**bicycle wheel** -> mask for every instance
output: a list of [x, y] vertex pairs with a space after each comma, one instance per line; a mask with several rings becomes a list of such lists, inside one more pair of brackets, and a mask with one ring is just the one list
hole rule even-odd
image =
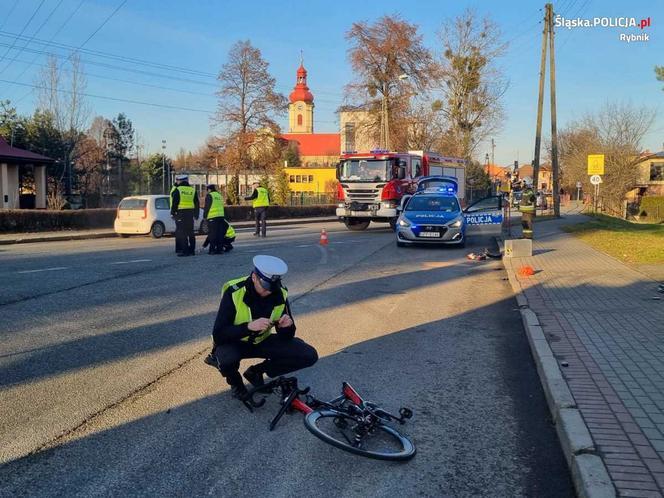
[[355, 431], [357, 423], [354, 417], [345, 413], [328, 409], [320, 409], [307, 414], [303, 422], [310, 432], [323, 441], [343, 450], [359, 455], [371, 458], [384, 460], [401, 461], [409, 460], [415, 455], [416, 451], [414, 444], [407, 438], [391, 427], [379, 422], [371, 433], [363, 437], [359, 443], [355, 443]]

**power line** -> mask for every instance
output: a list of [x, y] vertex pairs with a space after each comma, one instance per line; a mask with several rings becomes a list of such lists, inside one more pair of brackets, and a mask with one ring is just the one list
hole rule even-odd
[[20, 0], [15, 0], [13, 5], [12, 7], [6, 15], [5, 19], [4, 20], [0, 26], [0, 30], [2, 29], [10, 18], [17, 5], [19, 1]]
[[78, 48], [79, 50], [84, 46], [100, 31], [117, 12], [126, 4], [127, 0], [123, 0], [116, 8], [102, 23], [82, 44]]
[[35, 36], [43, 28], [63, 2], [65, 0], [60, 0], [56, 5], [42, 22], [33, 34], [26, 42], [20, 50], [15, 54], [13, 59], [9, 61], [5, 66], [0, 72], [1, 75], [6, 71], [21, 53]]
[[[99, 95], [91, 94], [81, 92], [77, 95], [93, 98], [136, 104], [168, 109], [175, 110], [181, 110], [209, 114], [213, 114], [210, 111], [201, 109], [192, 108], [147, 102]], [[36, 85], [0, 79], [0, 82], [5, 83], [38, 89], [47, 89], [47, 87], [42, 85]], [[73, 94], [74, 92], [66, 90], [56, 89], [54, 91], [60, 93]]]
[[[106, 52], [78, 47], [61, 43], [37, 39], [33, 39], [34, 43], [45, 46], [66, 50], [77, 50], [86, 55], [90, 55], [143, 66], [151, 66], [159, 69], [163, 69], [181, 72], [204, 77], [216, 78], [216, 74], [183, 67], [159, 63], [157, 62], [134, 58]], [[0, 31], [0, 36], [8, 38], [17, 38], [16, 34], [4, 31]]]
[[[79, 10], [85, 1], [86, 0], [81, 0], [77, 6], [55, 32], [50, 37], [49, 41], [52, 41], [64, 28]], [[20, 80], [27, 71], [30, 66], [34, 64], [36, 60], [39, 56], [39, 54], [36, 54], [31, 61], [23, 70], [15, 80], [16, 81]], [[21, 102], [31, 92], [28, 92], [16, 101], [16, 103]]]
[[[19, 35], [19, 36], [22, 35], [32, 21], [35, 16], [41, 8], [45, 0], [42, 0], [38, 7], [35, 10], [32, 15], [23, 27]], [[16, 43], [16, 39], [15, 39], [11, 46], [0, 59], [0, 63], [3, 60]]]

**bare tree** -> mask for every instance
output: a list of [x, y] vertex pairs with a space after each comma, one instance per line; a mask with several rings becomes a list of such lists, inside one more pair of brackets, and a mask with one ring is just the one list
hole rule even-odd
[[227, 62], [223, 65], [218, 77], [221, 86], [217, 93], [219, 100], [215, 121], [223, 130], [226, 153], [227, 164], [237, 177], [240, 171], [250, 170], [252, 162], [249, 150], [256, 133], [265, 128], [278, 129], [275, 120], [276, 116], [285, 112], [286, 106], [286, 98], [275, 90], [275, 79], [270, 75], [268, 62], [264, 60], [259, 49], [251, 45], [250, 40], [236, 42], [230, 49]]
[[438, 69], [429, 50], [423, 46], [422, 37], [418, 32], [417, 25], [409, 23], [397, 15], [380, 17], [373, 25], [366, 21], [354, 23], [346, 34], [346, 38], [350, 43], [348, 55], [352, 68], [357, 76], [356, 80], [347, 85], [345, 91], [347, 104], [368, 111], [370, 117], [365, 121], [371, 125], [380, 124], [382, 142], [396, 149], [404, 149], [408, 143], [409, 127], [407, 117], [410, 111], [410, 97], [425, 92], [438, 77]]
[[573, 191], [576, 181], [581, 181], [585, 189], [591, 190], [587, 173], [587, 155], [592, 154], [605, 154], [605, 174], [600, 188], [602, 197], [613, 206], [620, 206], [625, 194], [634, 187], [638, 173], [636, 166], [640, 158], [643, 138], [651, 127], [656, 115], [656, 111], [646, 107], [635, 107], [630, 104], [618, 103], [607, 103], [597, 112], [588, 114], [578, 122], [571, 123], [559, 136], [559, 147], [563, 185]]
[[655, 71], [657, 80], [660, 81], [664, 81], [664, 66], [655, 66]]
[[439, 33], [443, 49], [441, 62], [443, 77], [442, 91], [444, 100], [443, 112], [450, 125], [446, 152], [470, 159], [479, 144], [498, 129], [503, 118], [503, 111], [501, 100], [508, 86], [495, 62], [505, 52], [507, 44], [502, 41], [499, 27], [488, 18], [479, 19], [472, 10], [467, 9], [462, 15], [445, 23]]
[[45, 67], [39, 73], [37, 78], [38, 96], [38, 105], [40, 109], [52, 115], [57, 129], [61, 136], [64, 151], [62, 159], [64, 167], [62, 174], [67, 176], [66, 191], [70, 194], [72, 186], [72, 164], [75, 159], [77, 146], [84, 138], [83, 129], [84, 131], [89, 115], [89, 109], [83, 97], [87, 85], [78, 54], [72, 54], [67, 61], [69, 65], [68, 76], [65, 80], [62, 76], [62, 70], [54, 56], [50, 56]]

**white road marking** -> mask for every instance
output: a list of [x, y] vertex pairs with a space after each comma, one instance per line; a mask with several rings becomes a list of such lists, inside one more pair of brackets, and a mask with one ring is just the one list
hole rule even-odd
[[110, 265], [130, 264], [131, 263], [149, 262], [153, 260], [149, 259], [138, 259], [136, 260], [122, 261], [110, 263]]
[[32, 270], [19, 271], [16, 273], [22, 273], [20, 274], [27, 273], [31, 273], [47, 271], [52, 271], [68, 269], [70, 267], [53, 267], [49, 268]]
[[297, 248], [311, 247], [313, 245], [311, 244], [306, 244], [304, 245], [300, 245], [294, 246]]

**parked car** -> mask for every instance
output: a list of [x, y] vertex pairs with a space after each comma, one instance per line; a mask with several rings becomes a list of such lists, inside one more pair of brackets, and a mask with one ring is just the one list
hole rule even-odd
[[[165, 233], [175, 233], [175, 222], [170, 214], [169, 195], [143, 195], [123, 198], [118, 206], [114, 226], [115, 232], [122, 237], [139, 234], [150, 234], [155, 238], [161, 238]], [[203, 234], [207, 234], [207, 223], [203, 218], [203, 209], [200, 209], [198, 220], [194, 220], [194, 231]]]

